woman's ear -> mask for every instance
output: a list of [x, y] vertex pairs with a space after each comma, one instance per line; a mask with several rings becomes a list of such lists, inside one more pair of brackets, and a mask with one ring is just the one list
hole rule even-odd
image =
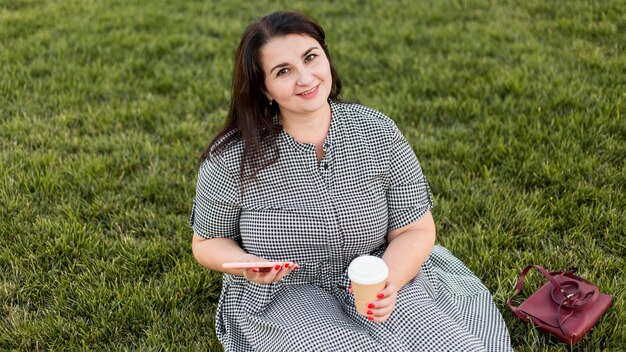
[[273, 99], [269, 93], [267, 91], [263, 90], [262, 91], [263, 93], [266, 97], [268, 99], [269, 105], [272, 105], [273, 101]]

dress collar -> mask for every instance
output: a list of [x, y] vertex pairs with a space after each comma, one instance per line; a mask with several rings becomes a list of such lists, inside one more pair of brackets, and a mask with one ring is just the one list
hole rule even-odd
[[[329, 103], [331, 111], [331, 116], [329, 129], [326, 137], [323, 143], [323, 148], [325, 152], [331, 151], [333, 144], [333, 137], [336, 133], [335, 132], [340, 113], [339, 112], [339, 104], [333, 100], [329, 99]], [[279, 136], [279, 140], [283, 141], [287, 144], [304, 153], [315, 153], [315, 145], [308, 143], [300, 143], [287, 133], [283, 129]], [[273, 121], [277, 124], [280, 124], [278, 116], [278, 113], [274, 115]]]

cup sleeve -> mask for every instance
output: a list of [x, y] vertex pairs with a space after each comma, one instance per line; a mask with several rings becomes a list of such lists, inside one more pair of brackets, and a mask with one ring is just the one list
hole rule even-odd
[[394, 126], [394, 137], [392, 138], [389, 168], [389, 182], [386, 194], [387, 199], [389, 219], [388, 228], [389, 231], [405, 226], [419, 219], [432, 209], [433, 205], [433, 200], [431, 191], [427, 180], [423, 173], [417, 158], [413, 150], [397, 127]]
[[195, 233], [207, 239], [216, 238], [229, 238], [240, 242], [239, 225], [239, 220], [241, 209], [239, 200], [239, 191], [237, 178], [224, 164], [218, 157], [212, 157], [203, 162], [198, 174], [196, 193], [192, 206], [190, 224]]

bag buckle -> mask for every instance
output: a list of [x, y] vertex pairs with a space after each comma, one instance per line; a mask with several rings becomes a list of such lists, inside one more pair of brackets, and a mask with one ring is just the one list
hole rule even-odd
[[567, 300], [569, 300], [576, 294], [574, 293], [569, 293], [562, 289], [560, 290], [563, 295], [564, 297], [565, 295], [565, 300], [563, 301]]

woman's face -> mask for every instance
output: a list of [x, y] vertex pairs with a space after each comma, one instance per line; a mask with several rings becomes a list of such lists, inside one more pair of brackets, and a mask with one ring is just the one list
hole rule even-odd
[[306, 115], [316, 112], [327, 106], [327, 102], [332, 86], [332, 79], [329, 61], [319, 43], [309, 36], [296, 34], [289, 35], [273, 38], [261, 48], [261, 61], [265, 76], [265, 93], [269, 100], [273, 100], [277, 103], [283, 116]]

